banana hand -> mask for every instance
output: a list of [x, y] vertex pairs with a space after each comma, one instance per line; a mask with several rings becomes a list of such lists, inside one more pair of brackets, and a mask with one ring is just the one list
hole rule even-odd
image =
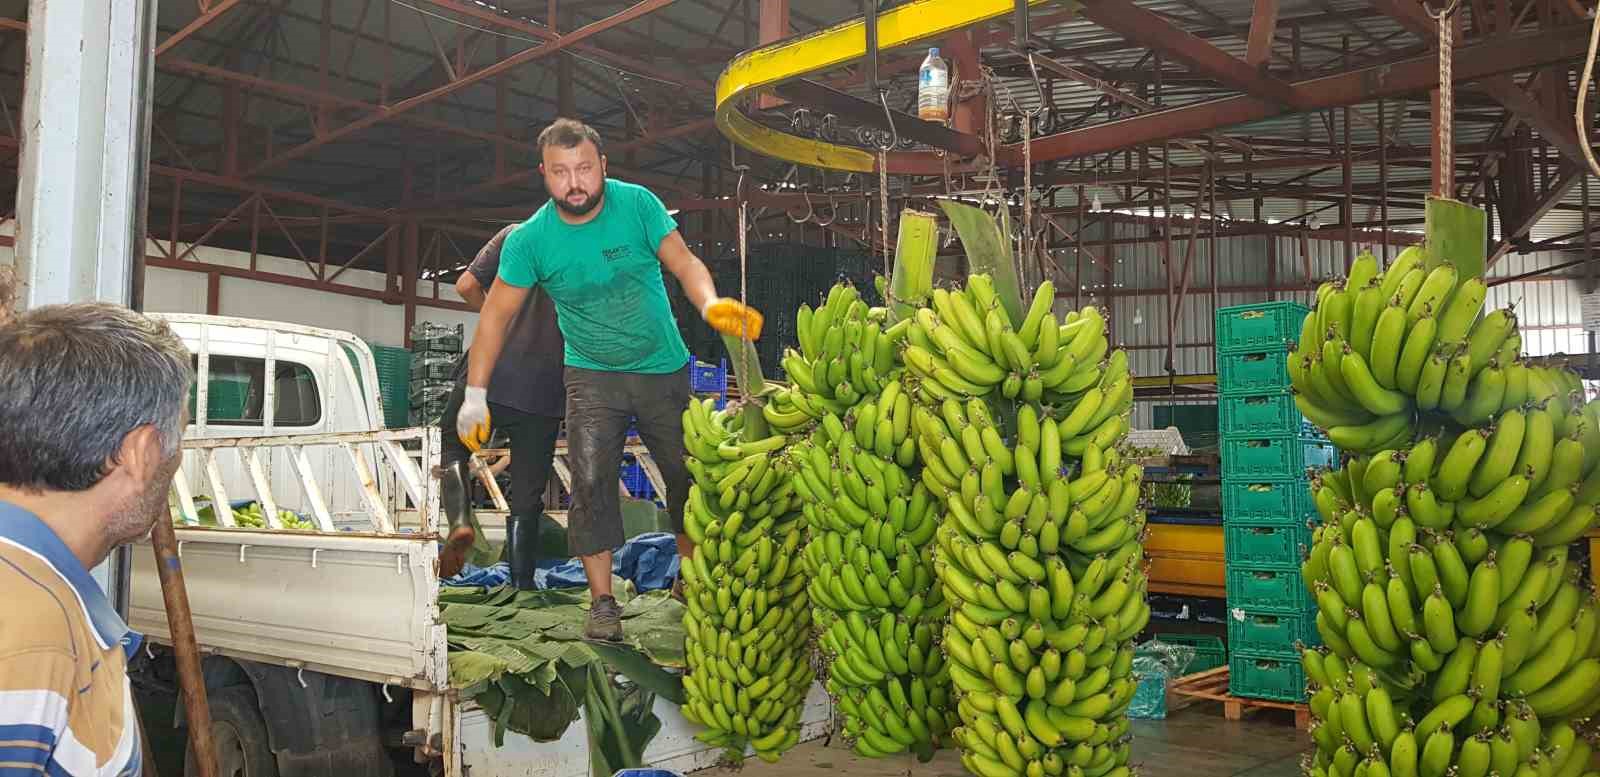
[[747, 338], [752, 341], [759, 340], [764, 319], [758, 311], [732, 298], [722, 297], [710, 301], [701, 312], [705, 321], [722, 334]]
[[469, 450], [475, 452], [488, 443], [491, 433], [491, 421], [486, 399], [486, 388], [481, 387], [467, 386], [464, 392], [463, 400], [456, 417], [456, 428], [459, 439]]

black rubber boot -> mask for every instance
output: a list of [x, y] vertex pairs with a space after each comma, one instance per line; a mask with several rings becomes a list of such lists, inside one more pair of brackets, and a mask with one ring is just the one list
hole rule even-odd
[[540, 513], [520, 516], [514, 514], [507, 516], [507, 530], [505, 556], [509, 562], [512, 585], [521, 590], [536, 590], [535, 580]]

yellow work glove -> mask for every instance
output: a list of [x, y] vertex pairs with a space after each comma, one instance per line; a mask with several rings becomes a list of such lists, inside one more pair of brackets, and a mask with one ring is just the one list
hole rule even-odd
[[486, 388], [467, 386], [464, 392], [463, 400], [456, 417], [456, 428], [460, 441], [471, 451], [476, 452], [489, 442], [491, 434], [491, 421], [486, 399]]
[[738, 337], [745, 337], [752, 341], [759, 339], [764, 319], [758, 311], [732, 298], [722, 297], [710, 301], [702, 311], [704, 320], [722, 334]]

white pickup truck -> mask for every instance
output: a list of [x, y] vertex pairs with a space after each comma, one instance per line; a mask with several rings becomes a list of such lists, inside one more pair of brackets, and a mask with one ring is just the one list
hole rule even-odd
[[[162, 314], [196, 356], [197, 392], [174, 491], [181, 518], [176, 531], [223, 767], [220, 773], [267, 777], [386, 777], [399, 773], [427, 773], [458, 777], [584, 777], [590, 770], [584, 724], [576, 722], [559, 742], [535, 742], [513, 732], [496, 747], [492, 720], [450, 686], [446, 626], [438, 619], [437, 541], [442, 520], [438, 484], [429, 474], [441, 451], [436, 428], [383, 429], [376, 368], [368, 345], [349, 333], [273, 322], [188, 314]], [[129, 624], [153, 643], [136, 669], [135, 683], [165, 688], [174, 684], [167, 621], [151, 549], [135, 547], [129, 599]], [[714, 764], [719, 752], [692, 739], [696, 730], [670, 703], [657, 699], [655, 711], [663, 726], [643, 755], [653, 765], [684, 772]], [[805, 709], [806, 738], [821, 736], [828, 722], [827, 697], [815, 687]], [[244, 498], [259, 502], [266, 529], [239, 528], [228, 505]], [[277, 529], [280, 508], [310, 518], [312, 531]], [[202, 510], [209, 510], [216, 525], [198, 525]], [[485, 530], [503, 537], [503, 518]]]

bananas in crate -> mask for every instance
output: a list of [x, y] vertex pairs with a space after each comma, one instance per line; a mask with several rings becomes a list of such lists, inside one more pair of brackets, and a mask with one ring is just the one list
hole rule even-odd
[[1130, 751], [1127, 709], [1138, 683], [1132, 676], [1133, 638], [1149, 620], [1140, 550], [1145, 518], [1138, 508], [1143, 470], [1125, 463], [1114, 446], [1126, 433], [1133, 392], [1125, 352], [1108, 353], [1103, 317], [1094, 307], [1072, 313], [1060, 326], [1049, 311], [1055, 295], [1048, 282], [1039, 287], [1020, 329], [1013, 331], [985, 276], [973, 276], [965, 289], [935, 292], [932, 312], [920, 311], [905, 354], [918, 400], [912, 426], [923, 464], [922, 481], [943, 500], [947, 518], [936, 534], [938, 578], [952, 609], [943, 637], [961, 725], [953, 731], [967, 769], [983, 777], [1007, 775], [1126, 775]]
[[794, 464], [784, 448], [789, 438], [781, 434], [750, 440], [742, 436], [742, 410], [713, 410], [712, 400], [693, 400], [684, 414], [686, 461], [693, 478], [685, 508], [685, 531], [696, 544], [695, 554], [681, 563], [687, 609], [684, 618], [689, 672], [683, 678], [687, 701], [682, 710], [685, 717], [708, 728], [698, 739], [743, 753], [746, 743], [764, 760], [772, 761], [799, 741], [801, 707], [814, 678], [808, 647], [812, 618], [806, 575], [797, 557], [806, 537], [806, 522], [795, 486]]
[[[883, 371], [875, 363], [840, 382], [831, 398], [814, 395], [817, 385], [797, 377], [791, 395], [795, 404], [820, 409], [819, 422], [806, 440], [792, 448], [799, 470], [796, 485], [812, 536], [802, 556], [809, 575], [819, 642], [828, 665], [827, 687], [844, 715], [844, 729], [859, 754], [875, 757], [911, 750], [928, 759], [952, 725], [948, 674], [937, 638], [947, 607], [933, 579], [932, 540], [941, 518], [938, 501], [920, 480], [915, 441], [911, 436], [912, 404], [902, 386], [895, 341], [912, 325], [907, 321], [883, 331], [881, 308], [867, 309], [850, 286], [839, 284], [811, 320], [802, 309], [800, 330], [843, 317], [848, 333], [841, 341], [851, 345], [850, 362], [861, 353], [889, 354]], [[813, 363], [793, 351], [784, 360], [793, 378]], [[817, 363], [838, 363], [825, 346]]]
[[[1348, 279], [1324, 283], [1317, 291], [1315, 309], [1306, 318], [1288, 366], [1298, 408], [1342, 450], [1366, 453], [1400, 446], [1414, 435], [1418, 412], [1447, 418], [1463, 426], [1480, 426], [1502, 412], [1522, 405], [1532, 393], [1547, 388], [1563, 393], [1579, 387], [1564, 375], [1543, 374], [1519, 360], [1521, 342], [1514, 310], [1510, 307], [1479, 315], [1488, 290], [1481, 278], [1460, 278], [1452, 264], [1424, 269], [1424, 249], [1414, 246], [1403, 250], [1385, 272], [1378, 272], [1377, 258], [1365, 252], [1353, 262]], [[1543, 380], [1562, 378], [1562, 384], [1548, 387]]]
[[801, 432], [830, 412], [840, 417], [865, 398], [880, 394], [898, 369], [897, 349], [912, 325], [909, 319], [884, 328], [887, 309], [868, 306], [853, 286], [842, 282], [832, 287], [824, 303], [814, 310], [804, 303], [798, 311], [796, 331], [801, 350], [787, 349], [780, 363], [791, 385], [773, 392], [762, 413], [773, 429], [786, 433]]

